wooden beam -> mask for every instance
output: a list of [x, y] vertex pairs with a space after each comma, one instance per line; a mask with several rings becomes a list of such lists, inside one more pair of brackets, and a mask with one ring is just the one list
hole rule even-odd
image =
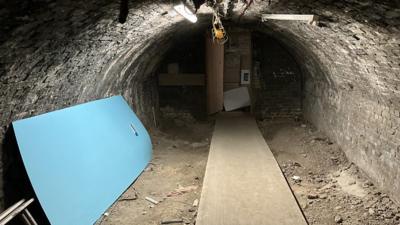
[[203, 74], [159, 74], [159, 86], [204, 86], [205, 84], [205, 75]]
[[222, 111], [223, 107], [223, 93], [224, 61], [224, 45], [218, 44], [212, 40], [211, 35], [207, 32], [205, 43], [205, 53], [206, 57], [205, 60], [207, 87], [207, 111], [209, 115]]
[[314, 24], [312, 23], [318, 20], [318, 17], [315, 15], [310, 15], [292, 14], [262, 14], [262, 22], [264, 22], [268, 20], [280, 20], [299, 21], [305, 21], [309, 23], [310, 24]]

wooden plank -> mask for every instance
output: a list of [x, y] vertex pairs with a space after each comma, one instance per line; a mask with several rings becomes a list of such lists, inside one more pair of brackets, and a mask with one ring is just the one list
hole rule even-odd
[[210, 150], [203, 186], [196, 225], [306, 225], [307, 223], [273, 155], [258, 128], [254, 119], [243, 113], [223, 113], [218, 116], [211, 143]]
[[222, 111], [223, 107], [223, 84], [224, 62], [224, 46], [213, 42], [210, 34], [207, 34], [205, 42], [206, 50], [206, 60], [205, 58], [206, 66], [207, 102], [207, 110], [208, 114], [216, 113]]
[[293, 14], [263, 14], [262, 17], [262, 21], [273, 20], [286, 20], [303, 21], [307, 21], [308, 23], [312, 23], [312, 22], [317, 20], [317, 16], [313, 15], [309, 15]]
[[159, 74], [159, 86], [204, 86], [205, 84], [205, 75], [203, 74]]

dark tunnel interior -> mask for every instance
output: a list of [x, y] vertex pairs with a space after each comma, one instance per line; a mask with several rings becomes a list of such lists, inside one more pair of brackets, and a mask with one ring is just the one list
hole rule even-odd
[[[276, 159], [308, 224], [324, 225], [341, 224], [373, 224], [396, 225], [400, 223], [399, 193], [400, 189], [400, 49], [400, 1], [333, 1], [329, 0], [305, 1], [278, 0], [266, 1], [210, 1], [186, 1], [196, 6], [205, 2], [196, 12], [196, 22], [192, 23], [173, 9], [183, 1], [134, 1], [22, 0], [10, 1], [0, 0], [0, 178], [0, 208], [2, 212], [20, 199], [36, 198], [30, 210], [40, 224], [50, 224], [43, 212], [25, 170], [12, 125], [14, 121], [121, 94], [151, 135], [154, 151], [154, 160], [124, 195], [132, 194], [134, 189], [135, 201], [117, 201], [113, 207], [97, 224], [151, 223], [163, 216], [192, 217], [193, 212], [172, 203], [170, 208], [161, 204], [148, 205], [144, 197], [160, 193], [162, 187], [172, 189], [182, 186], [185, 180], [189, 187], [198, 185], [198, 192], [179, 197], [189, 205], [199, 198], [213, 132], [218, 116], [229, 111], [248, 113], [253, 117]], [[244, 88], [249, 98], [244, 106], [229, 110], [227, 95]], [[223, 44], [217, 44], [213, 16], [217, 11], [221, 13], [227, 39]], [[263, 19], [267, 15], [291, 16], [296, 15], [313, 15], [316, 20], [306, 21]], [[166, 177], [175, 177], [172, 184], [154, 182]], [[140, 191], [147, 184], [159, 186], [160, 190], [151, 188]], [[234, 100], [246, 98], [242, 91]], [[157, 174], [157, 178], [148, 178], [149, 174]], [[216, 4], [219, 8], [213, 8], [209, 5]], [[187, 149], [201, 149], [193, 152]]]

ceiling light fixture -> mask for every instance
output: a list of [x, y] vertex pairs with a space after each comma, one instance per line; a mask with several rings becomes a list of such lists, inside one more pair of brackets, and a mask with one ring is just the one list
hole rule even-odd
[[181, 2], [180, 4], [176, 5], [173, 7], [175, 11], [188, 20], [193, 23], [196, 23], [197, 21], [197, 17], [193, 10], [190, 9], [185, 3]]

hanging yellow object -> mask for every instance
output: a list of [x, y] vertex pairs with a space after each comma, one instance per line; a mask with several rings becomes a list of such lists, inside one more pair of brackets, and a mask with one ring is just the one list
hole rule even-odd
[[217, 13], [214, 13], [213, 21], [212, 26], [213, 24], [212, 33], [214, 42], [215, 41], [219, 44], [223, 45], [228, 39], [225, 30], [219, 17]]
[[214, 34], [216, 39], [223, 39], [224, 35], [224, 31], [219, 29], [214, 29]]

